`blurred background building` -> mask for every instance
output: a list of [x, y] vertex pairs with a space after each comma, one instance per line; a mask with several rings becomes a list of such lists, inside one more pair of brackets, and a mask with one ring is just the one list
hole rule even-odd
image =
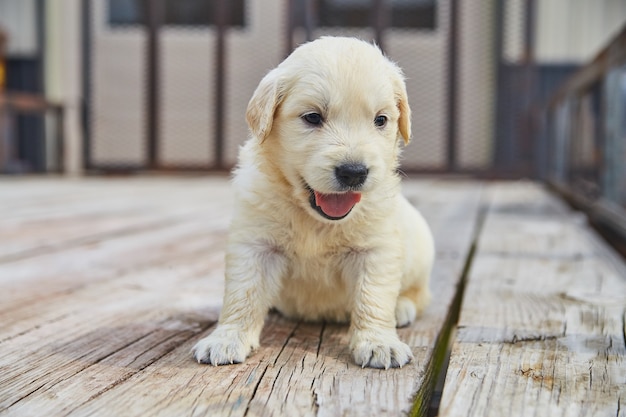
[[541, 105], [557, 86], [620, 31], [626, 21], [626, 0], [617, 0], [0, 0], [0, 30], [7, 36], [2, 63], [6, 103], [0, 103], [0, 172], [42, 172], [60, 170], [71, 173], [114, 171], [204, 171], [229, 169], [235, 163], [238, 146], [247, 138], [245, 107], [259, 80], [298, 44], [321, 35], [349, 35], [377, 42], [405, 71], [413, 118], [414, 143], [404, 151], [403, 170], [419, 172], [488, 173], [494, 175], [536, 175], [540, 170], [542, 146], [536, 131], [535, 107]]

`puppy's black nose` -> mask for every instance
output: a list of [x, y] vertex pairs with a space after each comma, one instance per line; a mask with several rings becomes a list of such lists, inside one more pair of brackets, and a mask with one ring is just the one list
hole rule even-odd
[[348, 163], [339, 166], [335, 168], [335, 174], [338, 181], [341, 185], [349, 187], [358, 187], [362, 185], [365, 181], [367, 177], [368, 173], [368, 168], [364, 165], [360, 163]]

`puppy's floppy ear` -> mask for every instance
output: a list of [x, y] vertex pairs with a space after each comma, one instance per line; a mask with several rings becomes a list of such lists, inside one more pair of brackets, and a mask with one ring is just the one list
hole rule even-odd
[[408, 103], [408, 99], [405, 88], [403, 89], [402, 94], [398, 99], [398, 107], [400, 111], [400, 115], [398, 123], [400, 133], [404, 139], [405, 145], [409, 143], [411, 139], [412, 132], [411, 131], [411, 111]]
[[409, 105], [407, 92], [403, 74], [399, 67], [394, 64], [393, 66], [394, 71], [392, 76], [394, 84], [394, 92], [397, 105], [400, 112], [398, 123], [399, 132], [403, 138], [405, 145], [409, 143], [411, 139], [411, 110]]
[[282, 99], [281, 77], [279, 69], [277, 68], [268, 73], [260, 82], [247, 106], [246, 119], [250, 129], [254, 135], [262, 142], [268, 136], [271, 131], [275, 112]]

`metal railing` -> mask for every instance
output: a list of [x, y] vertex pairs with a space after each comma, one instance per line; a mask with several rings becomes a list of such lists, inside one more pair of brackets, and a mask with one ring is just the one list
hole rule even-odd
[[[534, 0], [525, 0], [519, 10], [502, 2], [466, 2], [459, 0], [408, 2], [376, 0], [360, 2], [337, 2], [322, 0], [241, 1], [217, 0], [211, 3], [210, 17], [204, 12], [188, 23], [170, 22], [165, 5], [183, 3], [135, 0], [139, 14], [118, 22], [111, 12], [113, 2], [83, 0], [83, 90], [84, 166], [89, 172], [158, 170], [196, 171], [229, 170], [236, 162], [236, 151], [248, 135], [244, 116], [247, 103], [261, 77], [299, 44], [322, 35], [354, 36], [376, 42], [405, 72], [413, 110], [413, 128], [417, 143], [403, 151], [402, 170], [417, 173], [448, 173], [516, 177], [533, 175], [529, 147], [531, 137], [525, 115], [534, 96], [532, 73], [535, 66], [533, 48]], [[240, 10], [244, 24], [232, 23], [228, 16], [232, 10]], [[510, 55], [507, 48], [524, 53]]]
[[[41, 155], [42, 166], [37, 170], [48, 173], [63, 173], [64, 166], [63, 106], [46, 100], [40, 95], [25, 93], [6, 92], [0, 94], [0, 173], [20, 173], [33, 171], [33, 167], [29, 167], [20, 157], [19, 150], [21, 146], [18, 125], [22, 122], [29, 123], [30, 119], [19, 119], [21, 117], [44, 116], [42, 143], [36, 147]], [[49, 121], [45, 119], [49, 116]]]
[[545, 108], [543, 124], [543, 137], [548, 139], [547, 147], [548, 153], [545, 170], [548, 183], [570, 200], [574, 204], [588, 213], [591, 219], [626, 241], [626, 25], [619, 34], [589, 63], [572, 76], [552, 97]]

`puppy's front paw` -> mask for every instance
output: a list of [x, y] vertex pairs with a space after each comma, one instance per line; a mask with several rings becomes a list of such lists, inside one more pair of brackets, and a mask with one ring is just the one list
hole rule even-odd
[[218, 326], [213, 333], [197, 342], [192, 349], [192, 353], [194, 357], [199, 363], [216, 365], [221, 365], [242, 363], [255, 346], [247, 341], [247, 337], [241, 331], [223, 326]]
[[400, 341], [395, 333], [387, 333], [375, 334], [363, 331], [353, 335], [350, 345], [355, 362], [363, 367], [367, 367], [387, 369], [391, 367], [395, 368], [404, 366], [414, 358], [410, 348], [404, 343]]

